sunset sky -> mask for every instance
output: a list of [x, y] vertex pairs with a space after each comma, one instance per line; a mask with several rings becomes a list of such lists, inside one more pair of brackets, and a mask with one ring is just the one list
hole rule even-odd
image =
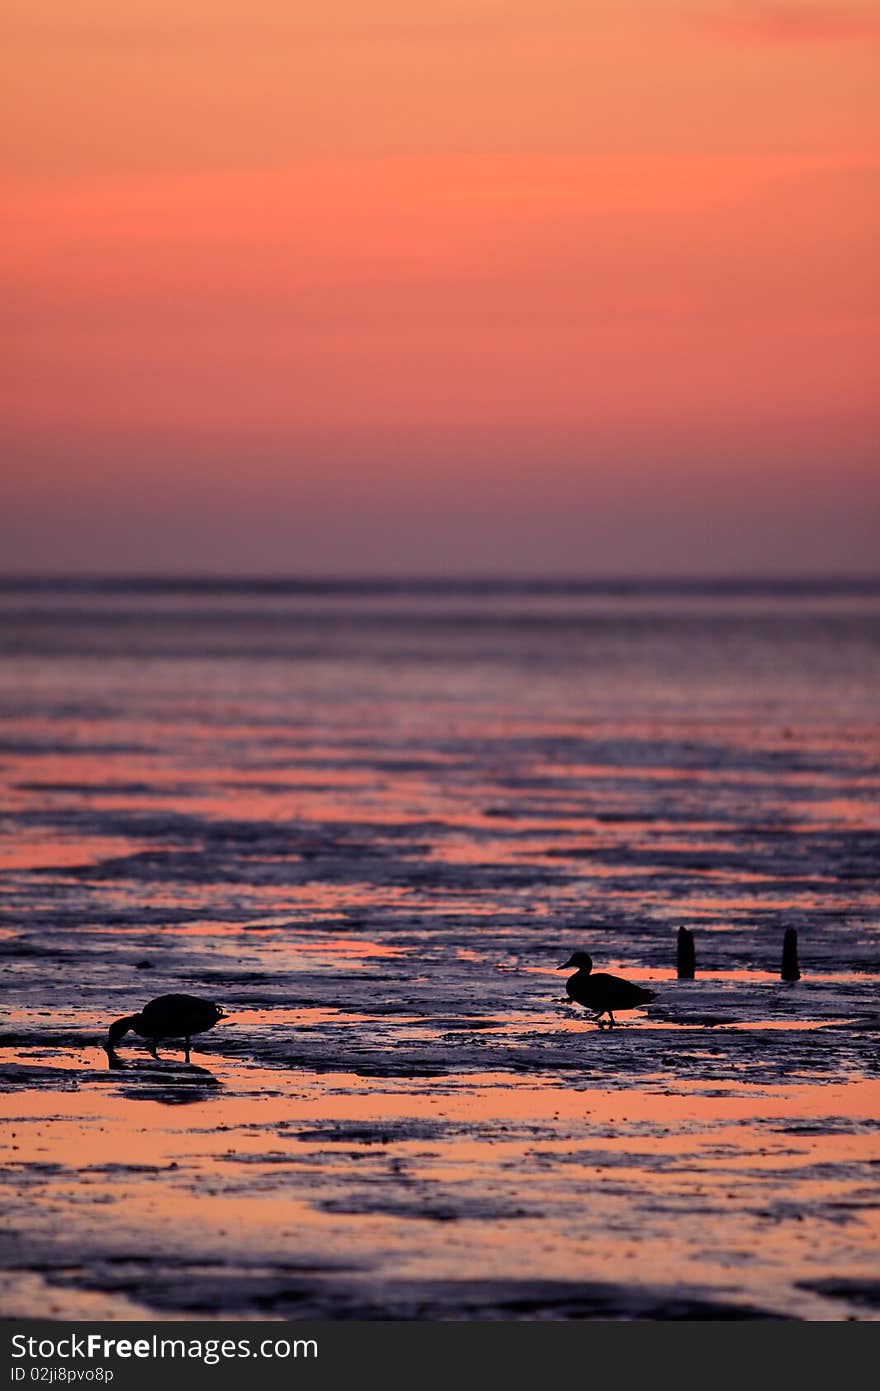
[[0, 481], [0, 571], [627, 574], [875, 571], [878, 567], [878, 174], [880, 170], [880, 1], [635, 0], [79, 0], [7, 0], [2, 49], [4, 226], [0, 276], [7, 323]]

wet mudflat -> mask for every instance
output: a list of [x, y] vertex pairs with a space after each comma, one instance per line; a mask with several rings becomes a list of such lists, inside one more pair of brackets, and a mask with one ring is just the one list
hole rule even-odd
[[[463, 599], [324, 610], [250, 600], [36, 599], [0, 612], [0, 778], [2, 782], [0, 938], [0, 1306], [6, 1314], [68, 1317], [877, 1318], [880, 1220], [879, 767], [877, 603], [860, 597], [741, 599], [709, 617], [700, 602], [555, 600], [547, 612]], [[196, 1042], [192, 1069], [170, 1045], [157, 1065], [133, 1035], [119, 1047], [127, 1067], [111, 1072], [99, 1045], [109, 1022], [172, 990], [220, 1002], [231, 1017]], [[657, 992], [656, 1002], [601, 1032], [565, 1001], [562, 962], [575, 950]], [[683, 923], [697, 934], [698, 979], [674, 978], [675, 932]], [[784, 928], [800, 931], [802, 980], [778, 980]]]
[[[19, 1084], [7, 1098], [0, 1173], [5, 1214], [3, 1300], [7, 1312], [68, 1317], [206, 1316], [296, 1317], [876, 1317], [876, 1256], [879, 1233], [877, 1083], [862, 1080], [755, 1084], [699, 1080], [701, 1037], [681, 1061], [696, 1080], [670, 1079], [671, 1062], [652, 1075], [642, 1058], [635, 1077], [618, 1070], [633, 1042], [615, 1037], [616, 1087], [593, 1048], [583, 1072], [472, 1070], [426, 1079], [268, 1068], [213, 1054], [191, 1070], [139, 1060], [127, 1074], [105, 1072], [86, 1054], [64, 1079], [46, 1063], [7, 1064], [4, 1081]], [[639, 1047], [660, 1062], [669, 1041], [643, 1037]]]

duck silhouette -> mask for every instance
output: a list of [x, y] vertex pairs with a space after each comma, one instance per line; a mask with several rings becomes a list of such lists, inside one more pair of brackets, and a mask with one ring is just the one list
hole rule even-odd
[[192, 1037], [208, 1030], [225, 1017], [224, 1011], [215, 1004], [186, 994], [168, 994], [150, 1001], [140, 1013], [121, 1018], [110, 1024], [104, 1048], [111, 1068], [123, 1065], [115, 1050], [118, 1042], [128, 1033], [133, 1031], [146, 1041], [149, 1052], [158, 1060], [157, 1042], [169, 1039], [180, 1039], [184, 1041], [186, 1063], [190, 1064], [190, 1046]]
[[606, 1027], [601, 1021], [601, 1016], [607, 1013], [609, 1021], [607, 1028], [614, 1028], [614, 1009], [619, 1011], [633, 1009], [654, 999], [655, 993], [634, 984], [620, 977], [605, 973], [592, 973], [592, 959], [586, 952], [576, 952], [557, 969], [576, 967], [576, 972], [566, 981], [566, 990], [569, 998], [594, 1012], [594, 1016], [600, 1028]]

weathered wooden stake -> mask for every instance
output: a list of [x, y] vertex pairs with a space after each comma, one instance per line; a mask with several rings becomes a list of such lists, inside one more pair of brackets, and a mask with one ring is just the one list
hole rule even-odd
[[785, 931], [784, 937], [781, 968], [781, 978], [785, 981], [796, 981], [800, 979], [800, 974], [798, 956], [798, 935], [796, 929], [790, 928]]
[[678, 933], [677, 950], [677, 974], [679, 979], [695, 979], [695, 949], [693, 932], [681, 926]]

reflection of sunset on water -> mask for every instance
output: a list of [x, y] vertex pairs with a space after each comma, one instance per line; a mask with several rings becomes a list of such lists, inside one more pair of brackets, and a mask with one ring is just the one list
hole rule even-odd
[[[0, 1022], [0, 1199], [14, 1235], [0, 1283], [3, 1308], [58, 1317], [387, 1317], [519, 1317], [525, 1300], [538, 1317], [666, 1317], [684, 1291], [709, 1317], [723, 1307], [819, 1318], [869, 1317], [877, 1235], [877, 809], [880, 799], [872, 609], [861, 600], [732, 603], [706, 620], [690, 602], [559, 597], [520, 627], [510, 597], [480, 598], [480, 617], [443, 618], [445, 599], [398, 596], [389, 626], [362, 596], [315, 614], [300, 602], [240, 596], [215, 620], [216, 596], [141, 596], [119, 623], [106, 615], [121, 598], [79, 598], [80, 618], [53, 625], [49, 598], [40, 597], [17, 659], [0, 667], [1, 963], [7, 1003]], [[194, 1041], [188, 1070], [178, 1040], [161, 1041], [158, 1064], [135, 1033], [120, 1044], [121, 1068], [109, 1070], [101, 1046], [110, 1023], [173, 991], [216, 1001], [228, 1016]], [[604, 1030], [567, 998], [561, 962], [577, 950], [657, 997]], [[695, 933], [697, 978], [677, 979], [674, 944], [681, 925]], [[814, 677], [806, 655], [823, 651], [830, 630], [849, 681], [843, 704], [828, 654]], [[782, 934], [799, 931], [801, 980], [780, 981]], [[549, 1289], [522, 1291], [522, 1250]], [[583, 1304], [584, 1287], [609, 1287], [608, 1305]], [[21, 633], [11, 609], [0, 603], [0, 632]], [[266, 656], [267, 631], [287, 656]], [[857, 1294], [822, 1294], [828, 1279]]]
[[[816, 1224], [833, 1259], [837, 1247], [853, 1273], [870, 1271], [880, 1229], [872, 1167], [877, 1163], [880, 1098], [875, 1084], [706, 1089], [657, 1076], [626, 1092], [560, 1087], [547, 1075], [529, 1079], [506, 1073], [436, 1081], [374, 1079], [330, 1073], [318, 1078], [219, 1062], [212, 1068], [222, 1088], [215, 1097], [180, 1110], [145, 1101], [133, 1119], [117, 1078], [98, 1086], [99, 1073], [76, 1092], [56, 1092], [49, 1121], [41, 1093], [21, 1093], [15, 1100], [0, 1159], [20, 1177], [36, 1165], [21, 1198], [37, 1204], [44, 1186], [71, 1235], [101, 1206], [101, 1236], [93, 1258], [97, 1316], [122, 1318], [139, 1277], [139, 1255], [120, 1266], [122, 1252], [161, 1251], [151, 1279], [161, 1278], [164, 1262], [221, 1270], [229, 1290], [260, 1269], [283, 1286], [285, 1266], [316, 1264], [318, 1288], [339, 1261], [338, 1279], [369, 1283], [377, 1248], [403, 1279], [454, 1278], [465, 1261], [472, 1278], [494, 1279], [505, 1270], [526, 1241], [539, 1252], [545, 1277], [664, 1284], [673, 1258], [679, 1283], [726, 1282], [746, 1267], [751, 1288], [778, 1302], [780, 1273], [796, 1262], [808, 1278], [817, 1245]], [[789, 1308], [804, 1317], [825, 1317], [824, 1301], [803, 1289]], [[64, 1311], [70, 1298], [64, 1277], [45, 1291], [51, 1310]], [[640, 1238], [605, 1242], [596, 1238], [637, 1221]], [[443, 1243], [425, 1242], [425, 1229], [440, 1225]], [[578, 1201], [587, 1186], [591, 1203]]]

